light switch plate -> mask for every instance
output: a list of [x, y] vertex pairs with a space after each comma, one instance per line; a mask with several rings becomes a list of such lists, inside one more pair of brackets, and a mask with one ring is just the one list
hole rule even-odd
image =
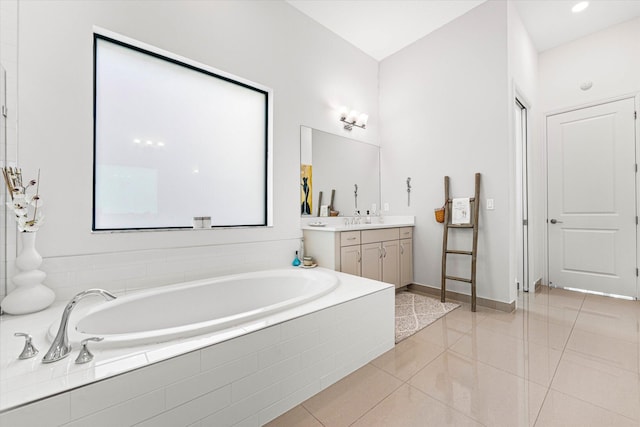
[[494, 210], [494, 199], [490, 198], [492, 199], [486, 199], [486, 209], [489, 210]]

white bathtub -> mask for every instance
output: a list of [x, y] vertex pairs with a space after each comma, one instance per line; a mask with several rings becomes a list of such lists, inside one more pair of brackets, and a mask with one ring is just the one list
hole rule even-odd
[[[69, 328], [69, 341], [75, 345], [85, 338], [96, 336], [105, 338], [99, 347], [118, 347], [163, 342], [222, 330], [296, 306], [323, 296], [338, 287], [339, 281], [337, 276], [329, 272], [298, 269], [284, 269], [234, 275], [167, 286], [120, 297], [112, 301], [100, 303], [83, 313], [71, 317]], [[54, 321], [49, 328], [49, 340], [55, 335], [60, 323]]]

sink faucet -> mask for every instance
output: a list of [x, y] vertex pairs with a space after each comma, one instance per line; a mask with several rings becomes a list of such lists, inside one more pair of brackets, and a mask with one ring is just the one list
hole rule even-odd
[[94, 295], [101, 295], [104, 299], [108, 301], [115, 299], [117, 297], [107, 291], [100, 289], [90, 289], [85, 291], [81, 292], [74, 296], [66, 306], [63, 312], [61, 322], [57, 333], [49, 349], [43, 358], [42, 363], [51, 363], [62, 359], [70, 353], [72, 348], [69, 343], [67, 331], [70, 314], [78, 302], [87, 296]]

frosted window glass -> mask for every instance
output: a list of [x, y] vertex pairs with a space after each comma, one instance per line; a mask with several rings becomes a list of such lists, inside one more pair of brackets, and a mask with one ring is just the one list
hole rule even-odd
[[267, 224], [267, 92], [122, 43], [96, 35], [95, 44], [95, 67], [94, 230], [106, 230], [190, 227], [194, 216], [211, 216], [213, 226], [262, 226]]

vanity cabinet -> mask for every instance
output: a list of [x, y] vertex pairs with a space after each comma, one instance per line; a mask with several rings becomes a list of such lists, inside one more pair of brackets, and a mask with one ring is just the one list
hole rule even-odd
[[339, 269], [342, 272], [359, 276], [361, 276], [362, 270], [361, 236], [360, 231], [347, 231], [338, 233], [340, 237], [340, 250]]
[[413, 227], [391, 227], [383, 228], [342, 231], [304, 230], [305, 246], [305, 253], [314, 257], [318, 265], [346, 273], [394, 284], [397, 287], [405, 286], [413, 282], [413, 250], [412, 239]]
[[361, 232], [362, 268], [361, 276], [394, 284], [396, 287], [400, 287], [399, 272], [399, 228], [387, 228], [389, 229], [369, 230], [364, 230]]
[[399, 255], [400, 286], [404, 286], [413, 283], [413, 245], [412, 234], [413, 230], [412, 227], [405, 227], [400, 228]]

